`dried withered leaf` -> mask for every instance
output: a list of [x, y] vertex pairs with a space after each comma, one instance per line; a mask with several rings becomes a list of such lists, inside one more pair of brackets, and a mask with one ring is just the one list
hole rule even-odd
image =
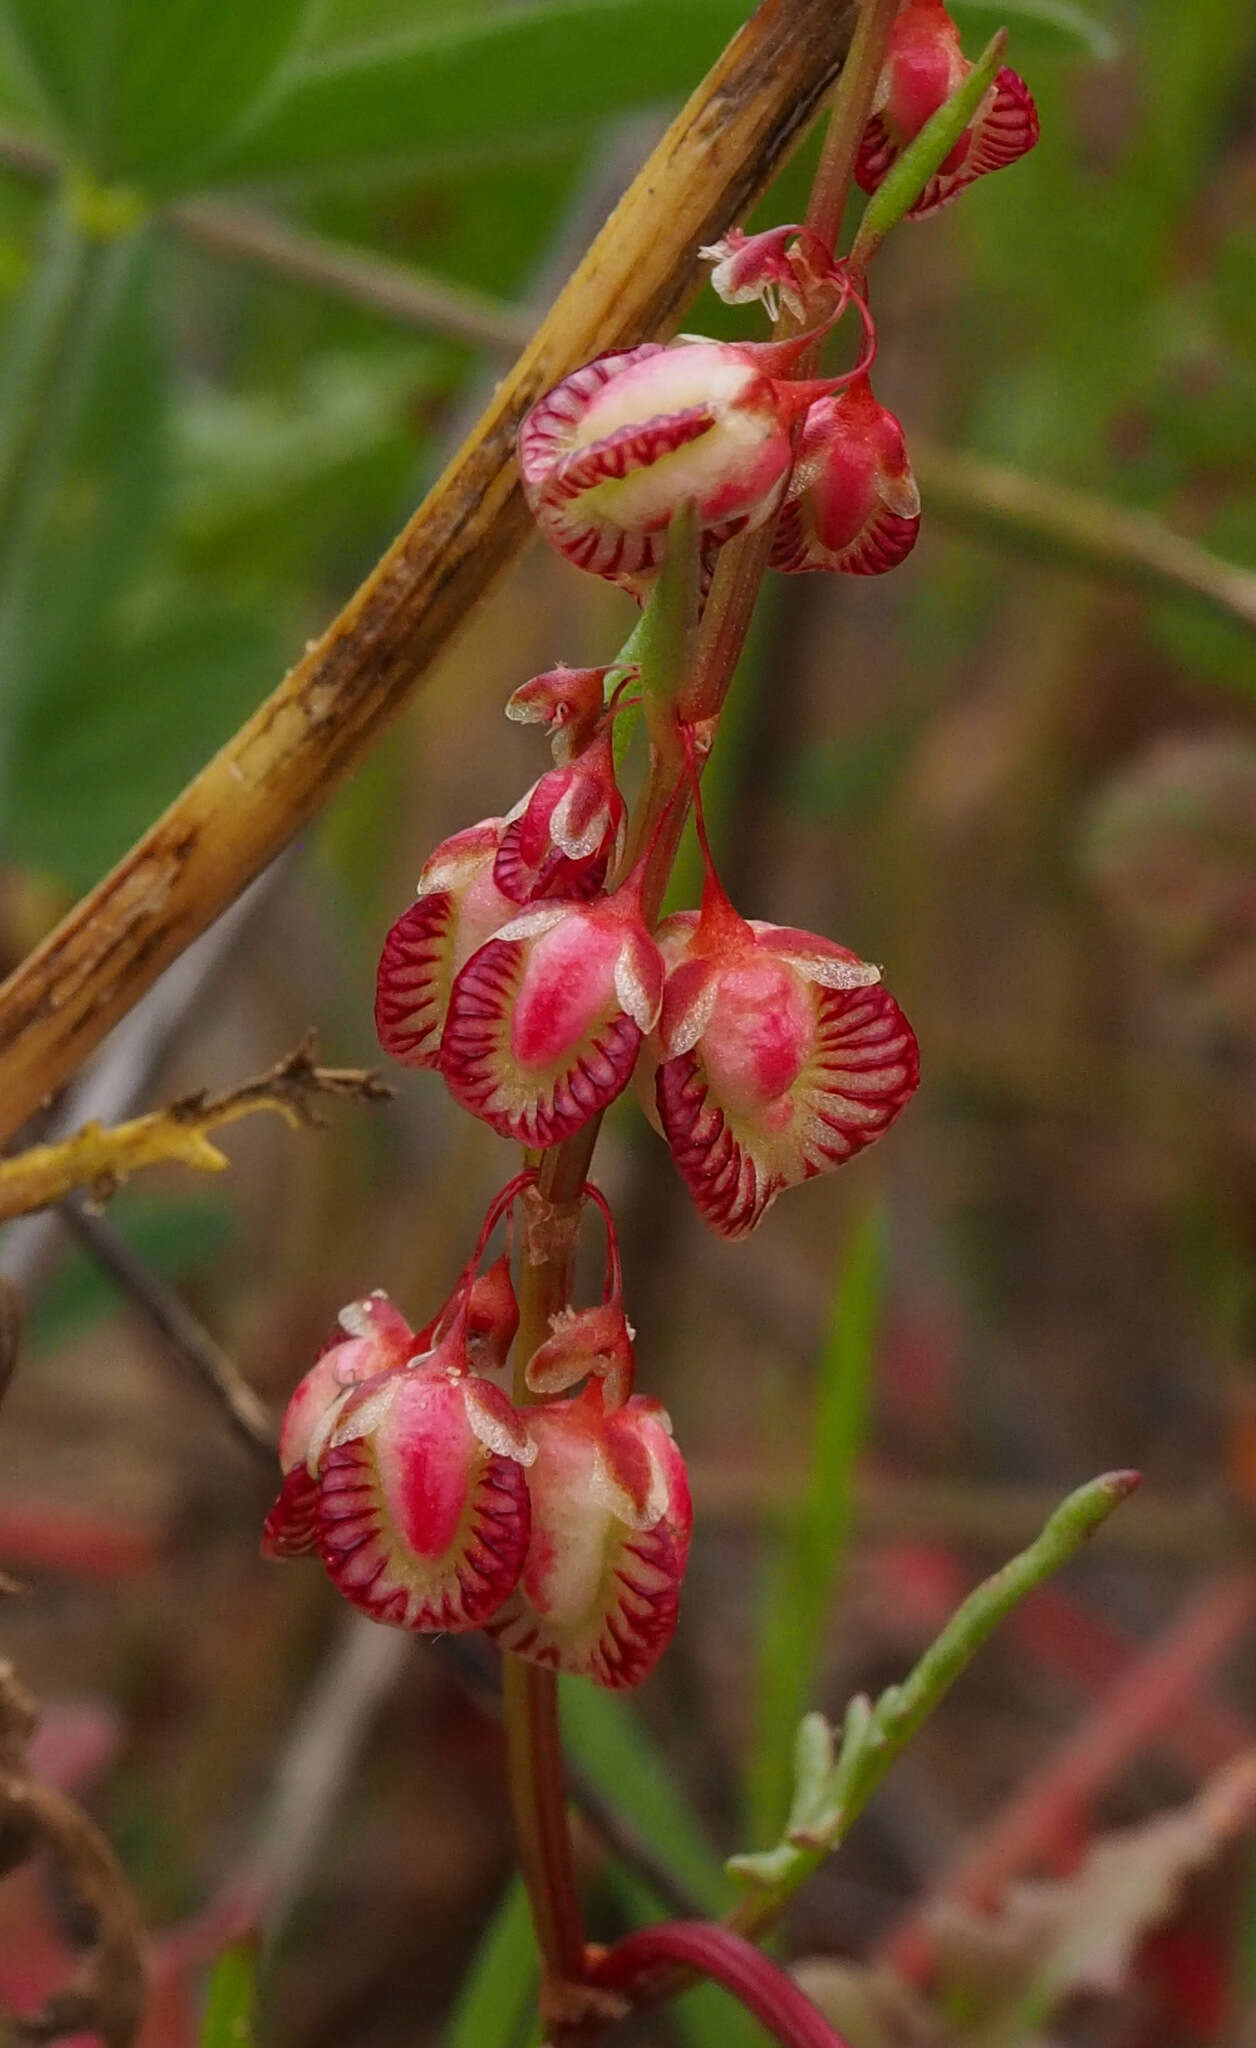
[[796, 1963], [790, 1973], [851, 2048], [945, 2048], [952, 2036], [941, 2014], [930, 2006], [890, 1968], [875, 1966], [870, 1967], [823, 1958], [811, 1958]]
[[145, 1940], [140, 1913], [108, 1841], [75, 1803], [28, 1773], [25, 1749], [36, 1719], [36, 1708], [9, 1664], [0, 1664], [0, 1840], [5, 1868], [13, 1867], [39, 1848], [48, 1850], [56, 1860], [92, 1933], [83, 1955], [66, 1983], [37, 2012], [9, 2021], [14, 2038], [34, 2043], [85, 2032], [96, 2036], [109, 2048], [132, 2048], [143, 2017], [146, 1991]]
[[1131, 1966], [1144, 1937], [1172, 1914], [1186, 1879], [1209, 1864], [1229, 1841], [1256, 1822], [1256, 1751], [1249, 1751], [1218, 1772], [1189, 1804], [1099, 1839], [1077, 1872], [1064, 1881], [1024, 1883], [1010, 1887], [1000, 1910], [989, 1916], [959, 1902], [943, 1900], [928, 1914], [927, 1925], [945, 1981], [972, 2016], [976, 2039], [1002, 2039], [1001, 2025], [1015, 2021], [1019, 2038], [1079, 1994], [1115, 1995], [1127, 1986]]

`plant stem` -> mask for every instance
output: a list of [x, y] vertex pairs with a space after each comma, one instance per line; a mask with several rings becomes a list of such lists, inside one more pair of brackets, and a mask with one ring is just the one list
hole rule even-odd
[[738, 1934], [717, 1924], [700, 1921], [666, 1923], [641, 1930], [616, 1943], [596, 1966], [595, 1982], [608, 1988], [629, 1990], [661, 1971], [681, 1966], [722, 1985], [785, 2048], [845, 2048], [841, 2038], [811, 2001], [783, 1971]]
[[836, 247], [851, 186], [857, 154], [899, 6], [899, 0], [864, 0], [846, 61], [839, 80], [805, 218], [806, 224], [831, 251]]
[[[688, 801], [676, 791], [685, 767], [667, 740], [668, 706], [686, 723], [718, 716], [733, 679], [770, 554], [771, 525], [724, 548], [695, 651], [690, 616], [697, 539], [681, 527], [660, 581], [675, 602], [634, 640], [633, 658], [641, 660], [652, 738], [650, 767], [637, 811], [627, 863], [652, 848], [643, 904], [648, 923], [657, 918], [683, 828]], [[582, 1924], [566, 1817], [556, 1683], [553, 1674], [506, 1656], [505, 1693], [511, 1799], [520, 1859], [547, 1981], [552, 1986], [581, 1983], [586, 1977]], [[864, 0], [839, 86], [811, 205], [837, 234], [856, 151], [899, 0]], [[569, 1302], [575, 1235], [560, 1213], [554, 1217], [553, 1250], [525, 1253], [520, 1283], [520, 1326], [515, 1349], [515, 1397], [527, 1403], [526, 1364], [550, 1331], [550, 1318]], [[574, 1137], [540, 1156], [538, 1191], [559, 1212], [579, 1205], [601, 1122], [597, 1117]], [[812, 2006], [783, 1979], [821, 2033], [781, 2033], [781, 2040], [831, 2048], [836, 2038]], [[705, 1931], [714, 1939], [744, 1947], [760, 1970], [769, 1966], [735, 1936], [717, 1928]], [[682, 659], [691, 675], [675, 672]], [[657, 661], [659, 674], [644, 674]]]

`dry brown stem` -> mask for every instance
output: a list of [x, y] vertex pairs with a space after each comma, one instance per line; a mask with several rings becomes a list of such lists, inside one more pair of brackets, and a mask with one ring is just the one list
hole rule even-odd
[[41, 1848], [51, 1852], [93, 1927], [89, 1946], [66, 1984], [37, 2013], [9, 2021], [14, 2034], [23, 2041], [46, 2042], [66, 2034], [91, 2033], [111, 2048], [128, 2048], [138, 2033], [145, 2003], [145, 1936], [138, 1909], [111, 1847], [96, 1827], [71, 1800], [30, 1776], [26, 1761], [27, 1744], [36, 1720], [36, 1708], [8, 1664], [0, 1664], [0, 1873], [14, 1867]]
[[76, 1067], [153, 980], [328, 800], [410, 698], [424, 672], [526, 537], [528, 524], [514, 460], [515, 429], [531, 402], [580, 363], [609, 348], [673, 332], [699, 281], [698, 246], [718, 238], [751, 204], [801, 136], [841, 65], [855, 10], [848, 0], [763, 0], [662, 138], [468, 439], [407, 526], [342, 612], [262, 706], [140, 841], [0, 989], [0, 1139], [10, 1134]]
[[388, 1098], [392, 1091], [377, 1074], [368, 1070], [327, 1068], [317, 1065], [313, 1032], [266, 1073], [214, 1097], [201, 1090], [162, 1109], [108, 1128], [93, 1122], [66, 1139], [33, 1147], [0, 1162], [0, 1223], [59, 1201], [75, 1188], [86, 1188], [97, 1202], [105, 1200], [134, 1172], [154, 1165], [176, 1163], [204, 1171], [221, 1171], [229, 1161], [207, 1134], [260, 1110], [278, 1113], [292, 1128], [321, 1124], [320, 1102], [331, 1097], [370, 1105]]

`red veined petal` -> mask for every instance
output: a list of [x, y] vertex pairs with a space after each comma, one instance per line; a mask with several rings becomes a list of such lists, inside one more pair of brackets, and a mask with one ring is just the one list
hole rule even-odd
[[441, 1053], [442, 1072], [453, 1096], [502, 1135], [531, 1146], [548, 1146], [570, 1135], [617, 1097], [630, 1077], [643, 1034], [657, 1012], [662, 980], [661, 960], [643, 928], [638, 932], [604, 906], [534, 913], [515, 922], [477, 952], [458, 976], [451, 998]]
[[[528, 1477], [533, 1503], [533, 1535], [518, 1587], [488, 1628], [501, 1647], [543, 1665], [583, 1675], [612, 1690], [634, 1686], [648, 1676], [674, 1633], [693, 1515], [683, 1461], [654, 1403], [633, 1399], [609, 1416], [600, 1415], [600, 1393], [539, 1408], [531, 1417], [539, 1455]], [[642, 1528], [639, 1502], [657, 1517]]]
[[[463, 1631], [483, 1625], [500, 1607], [517, 1580], [527, 1548], [530, 1519], [527, 1485], [519, 1456], [490, 1448], [483, 1440], [483, 1397], [497, 1393], [485, 1383], [475, 1388], [476, 1411], [469, 1415], [464, 1381], [444, 1371], [417, 1367], [391, 1376], [392, 1386], [365, 1391], [359, 1415], [346, 1417], [321, 1465], [318, 1509], [320, 1554], [330, 1577], [343, 1594], [377, 1621], [415, 1630]], [[341, 1436], [356, 1420], [369, 1424], [361, 1436]]]
[[302, 1462], [284, 1476], [280, 1491], [265, 1520], [261, 1546], [262, 1555], [269, 1558], [287, 1558], [306, 1554], [316, 1549], [318, 1541], [318, 1483]]
[[813, 987], [816, 1032], [806, 1061], [790, 1088], [758, 1111], [744, 1099], [735, 1109], [717, 1099], [699, 1040], [692, 1050], [660, 1064], [656, 1076], [656, 1096], [661, 1124], [678, 1167], [702, 1216], [720, 1234], [735, 1239], [751, 1232], [780, 1191], [840, 1165], [880, 1135], [904, 1106], [918, 1083], [918, 1049], [909, 1024], [889, 992], [879, 985], [851, 990]]

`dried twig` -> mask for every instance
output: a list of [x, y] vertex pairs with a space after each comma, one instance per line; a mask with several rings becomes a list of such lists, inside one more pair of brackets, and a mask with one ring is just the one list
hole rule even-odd
[[321, 1125], [320, 1102], [336, 1098], [370, 1105], [389, 1098], [392, 1091], [379, 1075], [371, 1070], [326, 1068], [316, 1064], [316, 1039], [312, 1032], [268, 1072], [214, 1097], [201, 1090], [166, 1107], [110, 1128], [91, 1123], [69, 1138], [33, 1147], [0, 1162], [0, 1222], [58, 1203], [75, 1188], [87, 1188], [95, 1201], [106, 1201], [133, 1172], [155, 1165], [177, 1163], [202, 1171], [222, 1171], [229, 1161], [207, 1134], [260, 1110], [278, 1113], [292, 1127]]
[[273, 1466], [278, 1437], [263, 1403], [230, 1358], [184, 1302], [181, 1296], [136, 1253], [125, 1237], [109, 1221], [74, 1202], [60, 1204], [60, 1213], [68, 1229], [74, 1234], [218, 1403], [235, 1434]]
[[1123, 507], [1075, 488], [1030, 476], [971, 454], [939, 447], [913, 434], [912, 459], [929, 510], [989, 537], [1002, 546], [1019, 546], [1038, 560], [1057, 560], [1088, 575], [1096, 574], [1191, 598], [1232, 623], [1256, 630], [1256, 572], [1224, 559], [1172, 529], [1152, 515]]
[[7, 1663], [0, 1665], [0, 1873], [21, 1863], [39, 1847], [52, 1851], [74, 1895], [90, 1919], [92, 1931], [87, 1951], [66, 1985], [36, 2013], [9, 2021], [15, 2035], [32, 2043], [50, 2041], [64, 2034], [91, 2033], [111, 2048], [128, 2048], [138, 2033], [145, 2002], [145, 1936], [139, 1912], [119, 1864], [103, 1835], [70, 1799], [30, 1775], [25, 1754], [36, 1719], [36, 1708]]
[[701, 278], [697, 247], [715, 240], [748, 209], [801, 136], [841, 65], [855, 11], [852, 0], [763, 0], [657, 145], [466, 443], [369, 579], [273, 694], [101, 884], [85, 898], [0, 990], [0, 1137], [13, 1131], [47, 1093], [67, 1077], [156, 976], [329, 799], [412, 695], [421, 677], [528, 532], [514, 458], [514, 437], [521, 416], [540, 394], [594, 353], [673, 330]]

